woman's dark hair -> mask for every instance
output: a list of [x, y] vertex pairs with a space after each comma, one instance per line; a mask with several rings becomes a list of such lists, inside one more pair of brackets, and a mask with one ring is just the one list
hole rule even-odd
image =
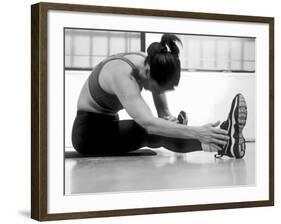
[[181, 67], [179, 57], [179, 49], [175, 42], [181, 43], [180, 39], [176, 36], [172, 34], [164, 34], [162, 37], [160, 42], [155, 42], [151, 44], [147, 49], [147, 56], [144, 64], [148, 64], [150, 67], [150, 75], [160, 86], [164, 86], [168, 85], [173, 87], [178, 85], [180, 78], [180, 73]]

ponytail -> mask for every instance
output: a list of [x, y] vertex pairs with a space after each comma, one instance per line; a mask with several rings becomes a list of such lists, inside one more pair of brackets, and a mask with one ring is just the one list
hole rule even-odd
[[182, 43], [180, 39], [175, 35], [171, 34], [164, 34], [161, 39], [160, 43], [162, 47], [162, 52], [164, 53], [169, 52], [174, 55], [178, 56], [179, 54], [179, 49], [177, 45], [176, 46], [176, 42], [179, 42], [182, 46]]
[[176, 46], [176, 42], [179, 42], [182, 46], [182, 43], [180, 39], [175, 35], [171, 34], [164, 34], [162, 37], [160, 42], [155, 42], [150, 45], [147, 50], [148, 56], [152, 57], [157, 54], [161, 54], [170, 53], [178, 57], [179, 53], [179, 49], [177, 45]]

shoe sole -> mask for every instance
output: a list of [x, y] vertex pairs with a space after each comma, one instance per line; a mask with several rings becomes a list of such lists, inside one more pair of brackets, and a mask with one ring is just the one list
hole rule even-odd
[[245, 139], [243, 136], [243, 128], [245, 127], [247, 119], [247, 106], [246, 101], [243, 95], [238, 93], [235, 97], [233, 106], [231, 110], [229, 118], [230, 126], [230, 142], [228, 150], [228, 154], [232, 155], [231, 156], [239, 159], [244, 157], [246, 148]]

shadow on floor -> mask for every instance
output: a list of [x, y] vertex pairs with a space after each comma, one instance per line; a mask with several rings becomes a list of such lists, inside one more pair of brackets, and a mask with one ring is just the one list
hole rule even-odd
[[96, 157], [120, 157], [141, 156], [154, 156], [158, 154], [154, 151], [149, 149], [140, 149], [135, 151], [119, 154], [114, 154], [110, 155], [106, 154], [107, 155], [103, 154], [87, 155], [83, 155], [75, 151], [69, 151], [64, 153], [64, 157], [67, 158], [79, 158]]
[[17, 212], [19, 213], [17, 214], [19, 214], [24, 217], [26, 218], [30, 218], [31, 216], [31, 215], [30, 211], [26, 210], [21, 210]]

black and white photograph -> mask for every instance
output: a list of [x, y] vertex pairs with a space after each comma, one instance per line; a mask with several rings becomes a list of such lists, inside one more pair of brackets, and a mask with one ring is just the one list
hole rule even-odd
[[256, 44], [255, 37], [247, 36], [207, 35], [194, 33], [146, 32], [88, 29], [69, 27], [64, 29], [64, 98], [65, 150], [64, 154], [65, 164], [65, 195], [169, 190], [252, 186], [255, 185], [256, 165], [256, 83]]

